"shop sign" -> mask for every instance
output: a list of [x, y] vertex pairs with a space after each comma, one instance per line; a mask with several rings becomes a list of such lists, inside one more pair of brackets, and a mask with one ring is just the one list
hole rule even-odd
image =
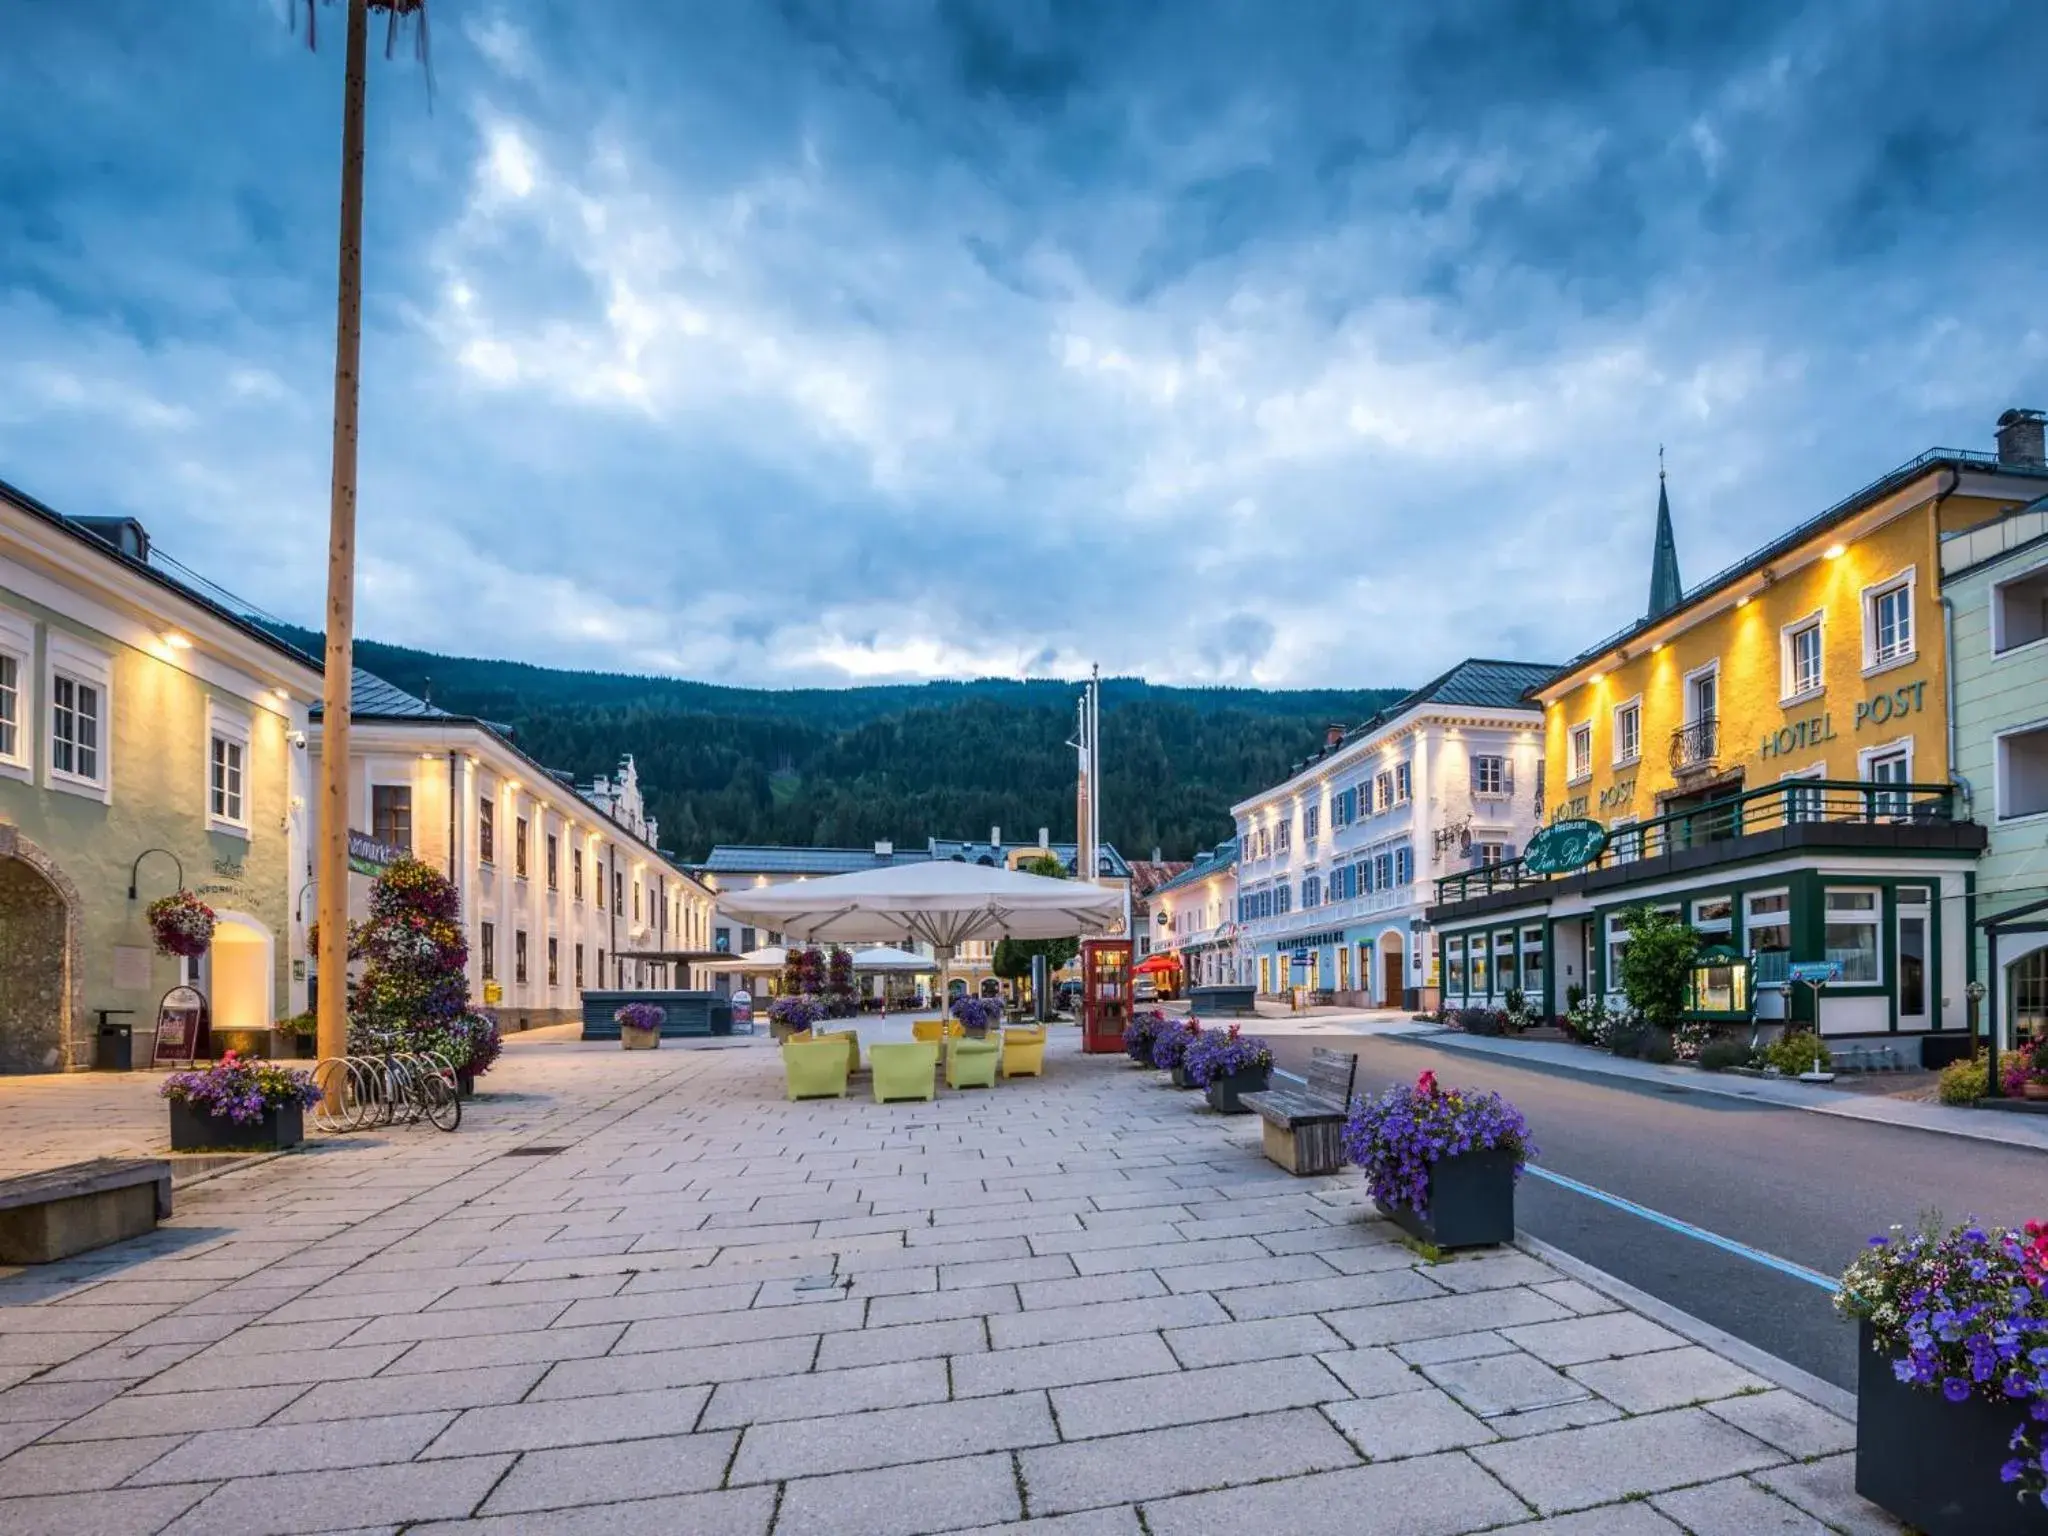
[[1607, 832], [1598, 822], [1587, 819], [1567, 819], [1557, 821], [1539, 830], [1531, 839], [1523, 855], [1524, 866], [1531, 872], [1542, 875], [1559, 875], [1582, 868], [1598, 859], [1607, 842]]
[[1793, 962], [1788, 966], [1788, 976], [1791, 981], [1810, 984], [1822, 984], [1841, 980], [1842, 966], [1840, 961], [1832, 960]]
[[348, 861], [351, 872], [372, 876], [379, 875], [384, 869], [404, 856], [404, 850], [383, 842], [363, 833], [351, 829], [348, 834]]

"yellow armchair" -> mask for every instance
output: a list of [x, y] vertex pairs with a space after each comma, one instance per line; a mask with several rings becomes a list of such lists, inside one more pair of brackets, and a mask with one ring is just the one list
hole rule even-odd
[[1005, 1028], [1002, 1033], [1002, 1069], [1004, 1077], [1041, 1076], [1048, 1032], [1044, 1026], [1017, 1026]]
[[857, 1031], [849, 1029], [827, 1032], [814, 1037], [821, 1040], [846, 1040], [848, 1051], [848, 1073], [856, 1073], [860, 1071], [860, 1051]]

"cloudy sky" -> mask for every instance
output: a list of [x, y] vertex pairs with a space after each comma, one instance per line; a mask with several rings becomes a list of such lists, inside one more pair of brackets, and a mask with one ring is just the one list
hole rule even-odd
[[[1168, 681], [1411, 684], [1465, 654], [1557, 660], [1637, 614], [1645, 597], [1659, 442], [1667, 445], [1683, 572], [1693, 581], [1930, 445], [1987, 449], [1999, 409], [2048, 403], [2046, 9], [2026, 0], [1641, 0], [432, 0], [433, 93], [404, 49], [371, 78], [359, 632], [434, 649], [766, 684], [1104, 670]], [[342, 13], [323, 8], [317, 56], [285, 24], [285, 0], [0, 1], [0, 476], [68, 512], [139, 516], [166, 550], [280, 616], [316, 624], [324, 590]]]

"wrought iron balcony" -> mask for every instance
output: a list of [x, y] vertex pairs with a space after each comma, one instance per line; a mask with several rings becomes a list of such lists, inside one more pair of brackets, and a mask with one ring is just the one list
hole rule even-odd
[[1716, 762], [1718, 750], [1718, 717], [1708, 713], [1676, 729], [1671, 737], [1670, 762], [1672, 770], [1679, 773], [1710, 767]]

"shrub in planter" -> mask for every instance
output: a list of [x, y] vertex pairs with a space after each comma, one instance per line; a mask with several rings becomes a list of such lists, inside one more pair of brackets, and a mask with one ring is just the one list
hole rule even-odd
[[1201, 1031], [1199, 1024], [1193, 1021], [1169, 1020], [1154, 1036], [1152, 1044], [1152, 1065], [1157, 1069], [1175, 1072], [1177, 1085], [1184, 1081], [1180, 1074], [1188, 1048]]
[[172, 1150], [183, 1151], [214, 1148], [283, 1149], [297, 1144], [303, 1137], [303, 1110], [319, 1102], [321, 1095], [309, 1073], [285, 1068], [263, 1059], [245, 1059], [230, 1051], [208, 1069], [173, 1073], [164, 1080], [158, 1094], [170, 1103]]
[[2018, 1046], [2000, 1059], [2000, 1089], [2009, 1098], [2048, 1098], [2048, 1039]]
[[1747, 1043], [1724, 1037], [1717, 1037], [1700, 1047], [1698, 1062], [1703, 1069], [1710, 1071], [1721, 1071], [1748, 1065], [1753, 1055]]
[[314, 1059], [317, 1055], [317, 1016], [311, 1010], [277, 1020], [274, 1031], [289, 1042], [292, 1055], [298, 1059]]
[[1863, 1496], [1930, 1536], [2020, 1536], [2041, 1531], [2048, 1515], [2048, 1317], [2048, 1223], [2030, 1222], [2023, 1233], [1974, 1225], [1908, 1236], [1899, 1228], [1874, 1239], [1843, 1275], [1834, 1305], [1862, 1327], [1856, 1487]]
[[1955, 1061], [1941, 1071], [1938, 1086], [1938, 1096], [1941, 1103], [1954, 1106], [1965, 1106], [1974, 1104], [1988, 1095], [1988, 1060], [1982, 1056]]
[[954, 1001], [949, 1012], [972, 1035], [982, 1035], [991, 1027], [1001, 1025], [1004, 1013], [1001, 999], [963, 996]]
[[1819, 1038], [1808, 1030], [1794, 1030], [1786, 1033], [1763, 1048], [1762, 1056], [1766, 1065], [1777, 1069], [1781, 1074], [1795, 1077], [1803, 1073], [1829, 1071], [1831, 1066], [1831, 1054]]
[[1507, 1032], [1509, 1021], [1508, 1015], [1501, 1011], [1480, 1007], [1465, 1009], [1457, 1013], [1453, 1021], [1456, 1027], [1470, 1034], [1490, 1037], [1503, 1035]]
[[1151, 1065], [1152, 1045], [1157, 1035], [1168, 1023], [1167, 1015], [1157, 1009], [1133, 1013], [1124, 1030], [1124, 1043], [1127, 1054], [1133, 1061], [1146, 1066]]
[[658, 1005], [643, 1001], [635, 1001], [623, 1005], [614, 1011], [613, 1019], [620, 1027], [622, 1048], [630, 1050], [658, 1048], [660, 1033], [666, 1018], [665, 1010]]
[[790, 1034], [811, 1029], [825, 1017], [825, 1008], [815, 997], [805, 994], [794, 994], [776, 998], [770, 1004], [768, 1010], [772, 1032], [779, 1038], [785, 1038]]
[[1273, 1057], [1269, 1043], [1260, 1037], [1243, 1035], [1234, 1023], [1226, 1031], [1204, 1030], [1186, 1048], [1183, 1071], [1193, 1085], [1204, 1090], [1210, 1107], [1224, 1113], [1246, 1113], [1240, 1095], [1264, 1091], [1269, 1086]]
[[1341, 1135], [1345, 1154], [1365, 1172], [1370, 1192], [1381, 1210], [1412, 1235], [1444, 1249], [1512, 1241], [1514, 1185], [1534, 1147], [1525, 1118], [1499, 1094], [1440, 1088], [1433, 1073], [1424, 1071], [1413, 1086], [1398, 1086], [1354, 1109]]

